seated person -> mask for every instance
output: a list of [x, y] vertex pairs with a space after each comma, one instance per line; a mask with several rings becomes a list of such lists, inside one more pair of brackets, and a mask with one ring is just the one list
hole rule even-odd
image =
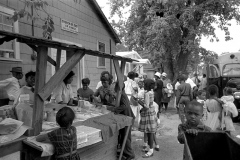
[[53, 94], [52, 99], [55, 99], [56, 103], [61, 104], [75, 105], [73, 103], [74, 94], [73, 96], [73, 91], [71, 85], [71, 84], [73, 80], [73, 78], [75, 74], [72, 70], [65, 78], [61, 84], [54, 90]]
[[77, 94], [80, 99], [85, 100], [92, 102], [92, 97], [94, 93], [93, 90], [92, 90], [88, 87], [90, 83], [90, 82], [89, 78], [85, 78], [83, 79], [82, 80], [82, 88], [80, 88], [77, 90]]
[[94, 94], [94, 100], [97, 101], [98, 101], [98, 98], [96, 97], [100, 97], [101, 103], [105, 105], [114, 106], [115, 106], [115, 97], [116, 97], [113, 87], [111, 87], [112, 81], [112, 76], [107, 74], [103, 75], [102, 75], [100, 79], [102, 83], [102, 86], [98, 88], [96, 92]]
[[[31, 127], [32, 125], [32, 119], [33, 109], [32, 107], [34, 103], [34, 95], [35, 77], [35, 72], [31, 71], [25, 75], [26, 86], [23, 86], [20, 90], [19, 94], [15, 100], [14, 103], [17, 118], [16, 116], [16, 118], [21, 121], [25, 123], [23, 124]], [[23, 103], [18, 100], [22, 100], [20, 98], [21, 95], [29, 95], [29, 103], [23, 102]]]

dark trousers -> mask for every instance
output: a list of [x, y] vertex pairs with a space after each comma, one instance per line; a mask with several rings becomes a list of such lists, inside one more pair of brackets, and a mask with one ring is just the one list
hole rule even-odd
[[[133, 150], [131, 146], [131, 128], [132, 128], [131, 126], [129, 132], [126, 142], [125, 147], [123, 153], [124, 156], [127, 157], [135, 157], [134, 151]], [[120, 146], [122, 146], [124, 139], [125, 136], [127, 131], [127, 127], [120, 129], [119, 132], [119, 140], [118, 138]]]
[[186, 104], [188, 103], [186, 102], [190, 102], [190, 97], [186, 96], [182, 96], [179, 101], [179, 117], [182, 123], [183, 124], [184, 124], [186, 120], [185, 119], [184, 109]]

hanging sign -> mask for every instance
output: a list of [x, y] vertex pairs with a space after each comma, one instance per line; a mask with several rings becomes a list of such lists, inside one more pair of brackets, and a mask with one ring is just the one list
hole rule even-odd
[[78, 24], [76, 24], [72, 22], [67, 21], [63, 19], [61, 19], [61, 29], [64, 30], [75, 33], [78, 33]]

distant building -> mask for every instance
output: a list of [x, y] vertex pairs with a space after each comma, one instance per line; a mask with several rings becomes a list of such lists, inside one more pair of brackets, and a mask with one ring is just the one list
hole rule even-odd
[[126, 75], [129, 73], [127, 72], [133, 71], [139, 74], [139, 75], [143, 73], [144, 73], [144, 69], [146, 65], [150, 65], [151, 64], [149, 60], [147, 59], [142, 59], [140, 55], [135, 51], [128, 51], [126, 52], [116, 52], [116, 55], [128, 58], [130, 58], [138, 60], [138, 62], [126, 63], [125, 71], [124, 74]]

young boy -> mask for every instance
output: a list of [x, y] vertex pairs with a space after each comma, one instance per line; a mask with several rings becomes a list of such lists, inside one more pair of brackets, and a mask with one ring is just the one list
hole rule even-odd
[[[134, 122], [135, 117], [130, 106], [130, 103], [128, 97], [124, 91], [125, 85], [122, 90], [122, 92], [120, 100], [120, 104], [119, 106], [114, 108], [112, 111], [113, 112], [116, 114], [120, 114], [128, 116], [133, 118], [133, 121], [131, 122]], [[135, 155], [133, 150], [131, 146], [131, 127], [129, 131], [129, 132], [125, 146], [123, 153], [123, 157], [124, 156], [126, 157], [125, 160], [131, 160], [135, 158]], [[121, 146], [127, 130], [127, 126], [119, 131], [119, 140], [118, 144]], [[116, 83], [115, 87], [115, 91], [117, 91], [118, 83]], [[120, 154], [118, 150], [118, 155]]]
[[187, 103], [184, 110], [186, 118], [187, 121], [183, 124], [180, 124], [178, 127], [178, 139], [179, 143], [184, 144], [184, 133], [194, 135], [192, 136], [196, 136], [198, 133], [198, 131], [206, 131], [208, 132], [212, 130], [208, 127], [202, 124], [201, 119], [203, 115], [203, 105], [200, 103], [196, 101], [192, 101]]

